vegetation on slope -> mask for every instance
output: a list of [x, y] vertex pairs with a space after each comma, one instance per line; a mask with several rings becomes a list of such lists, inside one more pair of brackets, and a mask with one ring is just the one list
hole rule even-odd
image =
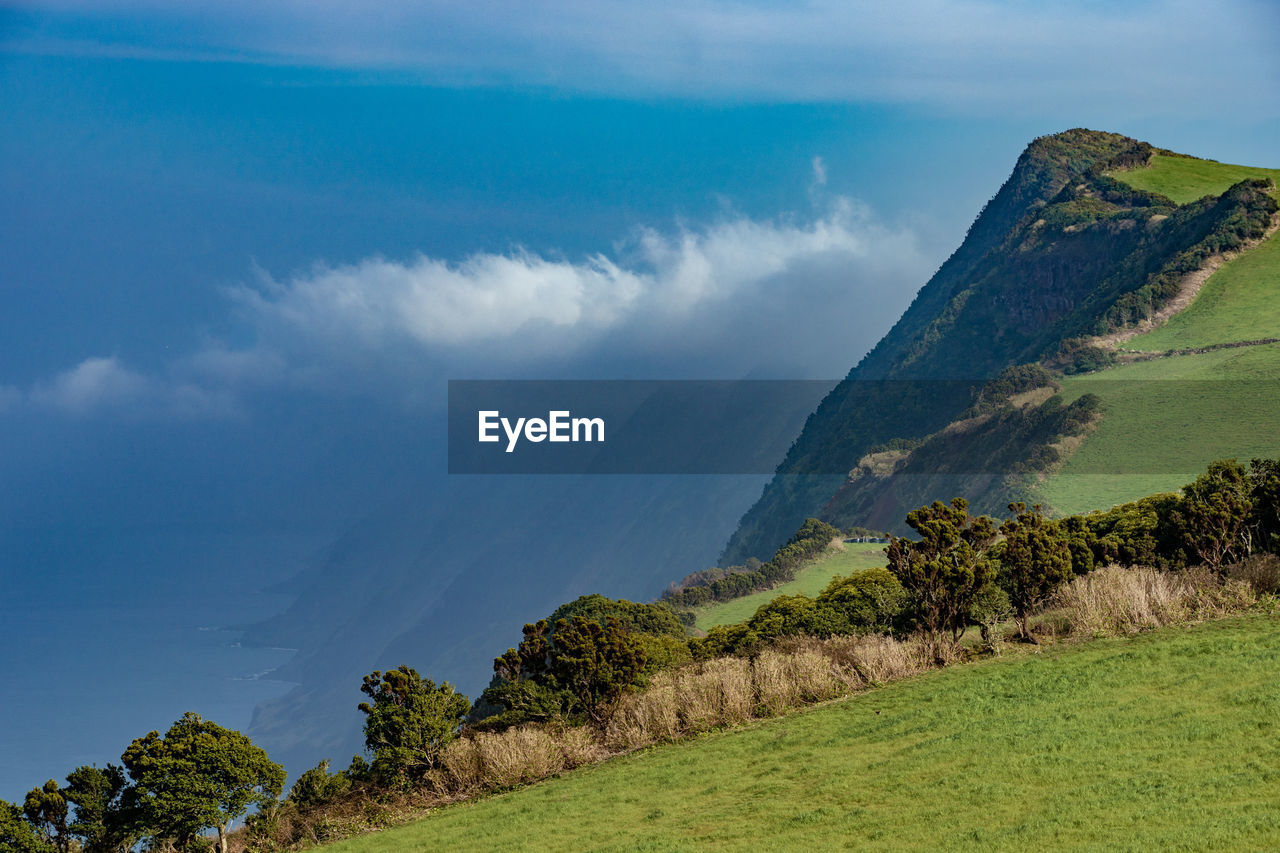
[[[1276, 413], [1277, 394], [1271, 383], [1234, 381], [1278, 376], [1272, 350], [1242, 353], [1280, 334], [1280, 242], [1273, 237], [1231, 259], [1208, 279], [1199, 297], [1165, 326], [1134, 338], [1120, 349], [1091, 345], [1089, 335], [1148, 321], [1182, 292], [1184, 277], [1224, 252], [1249, 246], [1275, 218], [1274, 188], [1254, 182], [1271, 173], [1157, 153], [1151, 166], [1130, 167], [1107, 176], [1092, 175], [1064, 189], [1040, 210], [1018, 245], [1018, 252], [1072, 252], [1059, 237], [1045, 242], [1047, 232], [1094, 231], [1121, 247], [1129, 240], [1137, 249], [1112, 251], [1107, 272], [1058, 323], [1066, 338], [1045, 363], [1071, 374], [1065, 380], [1036, 363], [1008, 369], [976, 394], [979, 402], [936, 433], [911, 440], [896, 457], [874, 453], [863, 458], [817, 516], [836, 525], [863, 524], [893, 528], [909, 508], [949, 494], [966, 494], [978, 512], [995, 513], [1014, 500], [1042, 501], [1059, 513], [1083, 512], [1175, 488], [1214, 457], [1272, 455], [1280, 449], [1266, 423]], [[1175, 211], [1160, 196], [1127, 198], [1119, 185], [1170, 186], [1195, 195]], [[1174, 233], [1202, 235], [1154, 270], [1143, 240], [1175, 246]], [[1109, 232], [1119, 222], [1141, 222], [1155, 237]], [[1164, 350], [1170, 358], [1141, 369], [1124, 363]], [[1035, 290], [1034, 267], [1012, 265], [1028, 275], [1026, 286]], [[1230, 348], [1234, 354], [1204, 354], [1205, 348]], [[1049, 388], [1063, 390], [1056, 396], [1026, 392]], [[1232, 380], [1231, 384], [1203, 385], [1200, 380]], [[1137, 383], [1138, 379], [1160, 379], [1172, 384]], [[959, 326], [952, 327], [950, 347], [956, 344]], [[1154, 169], [1158, 179], [1143, 183]], [[1007, 308], [1010, 298], [995, 300]]]
[[761, 723], [748, 729], [636, 754], [527, 789], [446, 810], [414, 825], [337, 844], [335, 851], [506, 849], [727, 850], [769, 847], [795, 849], [1007, 849], [1087, 847], [1141, 849], [1268, 849], [1280, 846], [1280, 817], [1271, 806], [1280, 764], [1280, 724], [1271, 711], [1280, 701], [1280, 657], [1274, 617], [1261, 616], [999, 659], [925, 675], [813, 711]]
[[[1016, 613], [1021, 636], [1039, 646], [1063, 626], [1082, 635], [1120, 633], [1220, 616], [1274, 601], [1280, 577], [1280, 460], [1256, 460], [1247, 468], [1228, 460], [1213, 465], [1178, 495], [1158, 495], [1107, 512], [1053, 521], [1020, 504], [1006, 523], [971, 514], [964, 499], [921, 507], [906, 517], [918, 539], [890, 538], [886, 565], [835, 578], [814, 598], [799, 594], [774, 598], [741, 624], [713, 627], [704, 638], [689, 637], [667, 607], [585, 595], [526, 628], [523, 641], [494, 660], [494, 682], [469, 711], [466, 698], [407, 667], [368, 675], [361, 686], [367, 754], [334, 775], [324, 761], [298, 779], [285, 801], [278, 800], [283, 772], [239, 734], [220, 729], [198, 741], [152, 733], [125, 751], [125, 771], [107, 768], [102, 797], [87, 801], [75, 786], [88, 767], [32, 791], [23, 806], [0, 808], [0, 843], [33, 853], [64, 849], [93, 814], [157, 847], [203, 850], [202, 829], [221, 827], [253, 801], [261, 807], [231, 845], [267, 851], [301, 846], [398, 822], [411, 812], [533, 781], [623, 752], [790, 710], [998, 648], [1004, 639], [994, 628]], [[959, 638], [974, 623], [982, 628], [983, 646], [963, 650]], [[1062, 616], [1046, 624], [1040, 608], [1055, 601]], [[227, 790], [200, 783], [206, 768]], [[176, 821], [177, 807], [193, 811]]]
[[903, 532], [901, 520], [909, 510], [947, 494], [965, 494], [977, 512], [997, 514], [1014, 501], [1026, 496], [1030, 484], [1061, 461], [1063, 443], [1082, 436], [1096, 422], [1098, 406], [1093, 395], [1076, 395], [1068, 402], [1053, 392], [1060, 387], [1044, 370], [1032, 365], [1009, 369], [978, 393], [978, 402], [948, 427], [924, 439], [891, 464], [861, 464], [822, 510], [822, 517], [835, 524], [867, 524]]
[[763, 563], [750, 559], [746, 565], [700, 571], [688, 576], [664, 591], [662, 598], [665, 603], [674, 608], [698, 607], [709, 603], [730, 601], [753, 592], [772, 589], [782, 583], [792, 581], [801, 567], [823, 554], [840, 534], [838, 530], [823, 521], [810, 518], [777, 550], [769, 561]]
[[1262, 244], [1228, 261], [1208, 278], [1191, 304], [1159, 327], [1125, 342], [1124, 348], [1145, 351], [1167, 351], [1198, 348], [1280, 337], [1280, 240], [1274, 234]]

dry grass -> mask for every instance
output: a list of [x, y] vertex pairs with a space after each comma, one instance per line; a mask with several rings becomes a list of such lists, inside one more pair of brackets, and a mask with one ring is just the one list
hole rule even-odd
[[1059, 599], [1073, 634], [1093, 637], [1123, 635], [1167, 625], [1182, 624], [1218, 617], [1244, 609], [1256, 602], [1256, 594], [1246, 581], [1232, 579], [1224, 580], [1206, 569], [1195, 569], [1177, 573], [1161, 572], [1145, 567], [1108, 566], [1074, 580], [1060, 592]]
[[800, 706], [830, 699], [842, 692], [841, 680], [836, 678], [831, 660], [818, 650], [800, 649], [787, 653], [771, 649], [763, 652], [753, 661], [752, 672], [756, 692], [758, 713], [763, 716], [779, 715]]
[[856, 678], [862, 683], [852, 686], [868, 686], [877, 685], [924, 672], [934, 667], [941, 651], [954, 660], [956, 650], [950, 646], [943, 650], [934, 649], [927, 641], [920, 639], [901, 641], [889, 636], [874, 634], [854, 637], [835, 637], [822, 641], [823, 651], [841, 671], [846, 679]]
[[656, 674], [646, 690], [622, 697], [603, 734], [603, 745], [610, 751], [626, 751], [678, 739], [717, 728], [739, 724], [753, 718], [773, 716], [865, 688], [919, 673], [935, 666], [936, 651], [918, 640], [900, 641], [883, 635], [819, 639], [808, 637], [788, 637], [750, 661], [734, 657], [715, 659]]
[[433, 781], [440, 793], [446, 795], [509, 787], [533, 782], [599, 759], [607, 755], [585, 727], [560, 727], [524, 725], [497, 732], [478, 732], [451, 742], [442, 755], [440, 772]]

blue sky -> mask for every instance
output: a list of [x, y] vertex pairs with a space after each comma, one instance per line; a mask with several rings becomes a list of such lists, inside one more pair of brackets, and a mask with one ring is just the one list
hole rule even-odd
[[[136, 647], [150, 612], [187, 611], [171, 630], [244, 624], [271, 609], [260, 601], [239, 613], [240, 596], [304, 567], [368, 504], [406, 485], [405, 470], [443, 468], [438, 418], [446, 377], [839, 377], [877, 340], [950, 251], [1030, 138], [1079, 125], [1114, 130], [1195, 155], [1275, 167], [1280, 126], [1274, 3], [951, 3], [719, 2], [422, 3], [55, 1], [0, 8], [0, 488], [3, 653], [16, 662], [38, 649], [55, 670], [81, 674], [53, 688], [60, 711], [41, 718], [0, 710], [15, 758], [0, 770], [0, 795], [12, 798], [75, 761], [112, 759], [130, 738], [217, 694], [230, 724], [243, 725], [263, 690], [236, 691], [233, 661], [139, 677], [119, 649]], [[102, 684], [134, 696], [133, 716], [102, 714]], [[40, 746], [64, 738], [56, 763]]]

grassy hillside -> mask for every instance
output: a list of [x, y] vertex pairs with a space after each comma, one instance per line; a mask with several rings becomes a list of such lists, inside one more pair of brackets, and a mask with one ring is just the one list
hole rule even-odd
[[1208, 195], [1218, 195], [1234, 184], [1247, 178], [1270, 178], [1280, 184], [1280, 169], [1241, 166], [1171, 154], [1154, 154], [1147, 168], [1112, 171], [1109, 175], [1135, 188], [1163, 195], [1180, 204], [1185, 204]]
[[804, 594], [814, 598], [836, 576], [885, 565], [884, 545], [849, 543], [842, 550], [834, 547], [821, 557], [798, 571], [794, 580], [773, 589], [759, 592], [733, 600], [695, 609], [697, 627], [704, 631], [716, 625], [742, 622], [749, 618], [759, 607], [780, 595]]
[[[1262, 245], [1229, 262], [1212, 275], [1191, 305], [1160, 328], [1131, 340], [1126, 346], [1146, 351], [1163, 351], [1280, 336], [1280, 242], [1274, 236]], [[1163, 193], [1181, 203], [1210, 194], [1220, 193], [1233, 183], [1248, 177], [1269, 177], [1280, 186], [1280, 169], [1253, 168], [1173, 156], [1155, 155], [1149, 168], [1114, 173], [1116, 178], [1136, 188]]]
[[1062, 514], [1106, 507], [1159, 491], [1174, 491], [1195, 477], [1210, 460], [1227, 457], [1273, 457], [1280, 453], [1280, 434], [1275, 429], [1280, 403], [1280, 343], [1132, 363], [1062, 381], [1067, 400], [1090, 391], [1100, 399], [1103, 416], [1092, 433], [1057, 472], [1038, 487], [1039, 497]]
[[[1162, 326], [1120, 344], [1122, 363], [1090, 374], [1067, 377], [1054, 404], [1071, 403], [1089, 393], [1101, 418], [1079, 430], [1044, 435], [1013, 419], [1003, 443], [991, 440], [1001, 434], [995, 421], [968, 428], [957, 422], [923, 442], [898, 464], [892, 478], [852, 477], [822, 512], [833, 523], [892, 527], [908, 508], [953, 494], [964, 494], [980, 512], [1001, 514], [1010, 497], [1042, 503], [1057, 513], [1070, 514], [1105, 508], [1157, 492], [1177, 490], [1217, 458], [1273, 456], [1280, 452], [1275, 426], [1280, 409], [1280, 346], [1257, 342], [1280, 337], [1280, 236], [1274, 235], [1233, 256], [1210, 275], [1191, 304]], [[1149, 166], [1111, 172], [1115, 179], [1139, 189], [1164, 192], [1191, 204], [1174, 214], [1207, 204], [1241, 179], [1280, 176], [1280, 170], [1256, 169], [1157, 153]], [[1217, 248], [1178, 268], [1174, 283], [1222, 250]], [[1161, 214], [1149, 218], [1147, 228], [1163, 229], [1167, 222]], [[979, 476], [961, 476], [965, 471], [992, 472], [985, 486]], [[1049, 472], [1043, 481], [1021, 475], [1026, 471]], [[1155, 307], [1135, 305], [1137, 320]], [[1041, 213], [1049, 220], [1055, 203]]]
[[655, 748], [508, 794], [449, 808], [415, 824], [336, 845], [334, 851], [530, 849], [553, 850], [924, 849], [1274, 849], [1280, 846], [1280, 813], [1273, 807], [1280, 774], [1280, 626], [1272, 617], [1252, 617], [993, 660], [929, 674], [807, 712], [680, 744]]
[[[1092, 391], [1102, 400], [1103, 419], [1061, 470], [1039, 487], [1039, 497], [1060, 512], [1072, 513], [1105, 507], [1158, 491], [1176, 490], [1213, 458], [1273, 456], [1280, 452], [1280, 438], [1275, 428], [1280, 409], [1280, 345], [1262, 345], [1167, 357], [1124, 365], [1064, 380], [1064, 400]], [[1123, 348], [1151, 352], [1166, 352], [1280, 337], [1280, 240], [1274, 234], [1262, 244], [1230, 260], [1210, 276], [1193, 302], [1161, 327], [1125, 342]], [[1280, 170], [1252, 168], [1157, 154], [1149, 168], [1114, 173], [1116, 178], [1141, 189], [1160, 192], [1182, 202], [1220, 191], [1246, 176], [1280, 178]]]

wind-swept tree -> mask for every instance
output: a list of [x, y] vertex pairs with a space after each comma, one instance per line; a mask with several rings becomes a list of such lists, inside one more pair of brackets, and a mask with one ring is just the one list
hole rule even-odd
[[886, 551], [889, 569], [909, 592], [920, 627], [937, 644], [949, 634], [952, 643], [958, 642], [968, 623], [970, 606], [976, 593], [996, 575], [987, 555], [996, 538], [996, 528], [991, 519], [985, 516], [976, 517], [969, 514], [967, 501], [957, 496], [949, 505], [937, 502], [909, 513], [905, 522], [921, 536], [917, 541], [892, 536]]
[[277, 800], [283, 787], [286, 771], [241, 733], [202, 719], [199, 715], [189, 711], [161, 737], [155, 730], [134, 741], [122, 756], [137, 791], [139, 818], [151, 837], [171, 841], [179, 851], [195, 849], [205, 830], [216, 829], [218, 853], [227, 852], [226, 830], [231, 822], [244, 814], [251, 805]]
[[61, 792], [67, 801], [74, 805], [74, 815], [68, 827], [70, 834], [80, 839], [84, 853], [124, 853], [132, 849], [142, 834], [136, 802], [136, 792], [130, 785], [123, 767], [109, 763], [105, 768], [82, 766], [68, 774], [67, 781]]
[[403, 665], [394, 670], [376, 671], [364, 677], [361, 691], [371, 699], [357, 706], [366, 716], [364, 730], [366, 748], [374, 757], [371, 769], [385, 780], [404, 780], [420, 777], [435, 765], [444, 746], [454, 738], [470, 707], [469, 698], [457, 692], [447, 681], [438, 685], [431, 679], [423, 678], [411, 667]]
[[59, 851], [63, 853], [69, 849], [70, 841], [68, 826], [69, 806], [56, 780], [50, 779], [41, 788], [34, 788], [28, 792], [24, 800], [23, 813], [32, 826]]
[[1252, 553], [1253, 533], [1251, 526], [1253, 503], [1248, 472], [1233, 459], [1212, 462], [1205, 473], [1183, 488], [1183, 498], [1179, 509], [1188, 548], [1205, 563], [1215, 568], [1238, 561]]
[[1072, 553], [1056, 526], [1045, 518], [1039, 503], [1028, 510], [1024, 502], [1009, 504], [1009, 511], [1015, 515], [999, 528], [1005, 538], [999, 550], [999, 560], [1003, 570], [1001, 577], [1013, 608], [1020, 636], [1036, 643], [1028, 624], [1030, 613], [1072, 576]]

